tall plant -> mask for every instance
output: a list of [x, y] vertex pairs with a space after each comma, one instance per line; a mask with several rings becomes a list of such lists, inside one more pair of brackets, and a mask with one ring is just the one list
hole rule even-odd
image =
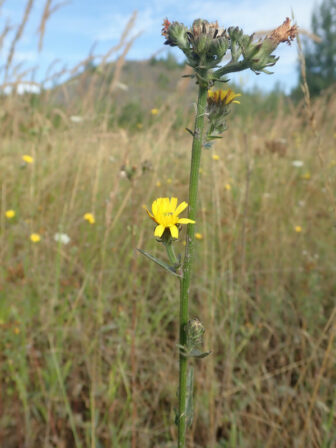
[[[288, 17], [283, 24], [259, 40], [255, 39], [254, 35], [245, 35], [239, 27], [220, 28], [217, 22], [211, 23], [202, 19], [195, 20], [190, 28], [179, 22], [164, 21], [162, 33], [166, 40], [164, 44], [177, 47], [186, 55], [187, 64], [193, 68], [193, 72], [190, 76], [195, 79], [199, 89], [194, 129], [189, 131], [193, 138], [190, 170], [189, 191], [189, 203], [183, 202], [179, 205], [176, 197], [166, 197], [153, 200], [151, 211], [147, 210], [148, 215], [156, 224], [154, 234], [158, 242], [165, 247], [169, 262], [162, 261], [140, 249], [140, 252], [178, 278], [180, 286], [179, 351], [179, 367], [178, 412], [176, 418], [178, 429], [178, 448], [184, 448], [186, 444], [186, 427], [192, 424], [193, 376], [193, 367], [188, 365], [189, 358], [204, 358], [210, 353], [202, 350], [202, 340], [205, 329], [199, 319], [189, 319], [189, 293], [194, 252], [195, 224], [197, 215], [198, 185], [202, 149], [210, 149], [217, 138], [221, 138], [226, 128], [226, 118], [232, 105], [239, 102], [236, 98], [240, 96], [230, 89], [214, 89], [216, 84], [228, 82], [226, 75], [230, 73], [250, 69], [256, 73], [270, 73], [267, 68], [274, 65], [279, 59], [272, 54], [280, 42], [289, 42], [295, 38], [297, 31], [296, 26], [291, 26]], [[178, 237], [182, 224], [187, 224], [186, 244], [184, 258], [175, 255], [174, 244]], [[223, 57], [229, 52], [230, 56], [229, 63], [222, 65]], [[178, 217], [189, 205], [187, 218]]]

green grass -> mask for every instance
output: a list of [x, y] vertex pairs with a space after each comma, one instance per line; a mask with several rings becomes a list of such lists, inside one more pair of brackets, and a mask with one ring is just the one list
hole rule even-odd
[[[54, 447], [174, 447], [178, 357], [177, 344], [178, 287], [176, 280], [135, 252], [137, 246], [158, 256], [164, 255], [153, 236], [153, 225], [141, 205], [150, 206], [155, 197], [176, 195], [181, 200], [186, 200], [191, 139], [169, 111], [144, 120], [149, 124], [133, 133], [117, 127], [108, 131], [93, 120], [54, 127], [47, 116], [34, 111], [30, 118], [33, 127], [45, 131], [33, 133], [11, 122], [11, 129], [1, 143], [1, 199], [0, 334], [1, 366], [0, 445], [7, 448]], [[189, 434], [189, 447], [244, 448], [331, 447], [336, 443], [335, 424], [335, 261], [334, 196], [336, 167], [333, 152], [336, 130], [331, 118], [336, 110], [335, 100], [326, 107], [321, 100], [316, 104], [317, 136], [304, 123], [303, 112], [298, 108], [289, 112], [279, 107], [275, 115], [263, 120], [252, 114], [249, 119], [231, 116], [229, 129], [213, 151], [203, 151], [200, 190], [201, 203], [196, 228], [204, 237], [197, 242], [197, 255], [191, 292], [191, 315], [199, 317], [206, 327], [205, 348], [213, 351], [209, 358], [195, 362], [195, 422]], [[266, 142], [285, 139], [281, 155], [268, 150]], [[54, 234], [61, 231], [69, 235], [72, 242], [67, 246], [54, 242]], [[24, 153], [34, 156], [34, 164], [22, 167], [21, 158]], [[96, 221], [92, 226], [82, 218], [86, 212], [94, 213]], [[28, 238], [33, 231], [41, 234], [41, 242], [34, 244]], [[8, 221], [3, 214], [8, 209], [15, 209], [16, 217]], [[303, 160], [303, 168], [292, 167], [292, 160]], [[183, 236], [176, 246], [183, 251]], [[211, 158], [214, 152], [221, 157], [217, 162]], [[295, 232], [295, 226], [302, 226], [302, 233]], [[125, 168], [134, 175], [124, 177]]]

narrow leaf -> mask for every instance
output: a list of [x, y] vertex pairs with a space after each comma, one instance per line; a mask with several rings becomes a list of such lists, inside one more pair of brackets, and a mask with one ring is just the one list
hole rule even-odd
[[194, 137], [194, 132], [189, 129], [190, 128], [186, 128], [184, 129], [188, 132]]
[[180, 278], [182, 277], [180, 274], [176, 273], [175, 269], [171, 266], [167, 264], [167, 263], [163, 261], [158, 259], [150, 254], [138, 248], [137, 250], [142, 254], [166, 270], [170, 273]]
[[190, 366], [188, 370], [187, 379], [187, 384], [186, 405], [186, 423], [189, 428], [192, 425], [193, 419], [193, 399], [194, 377], [194, 370], [192, 366]]
[[206, 137], [208, 138], [206, 139], [212, 140], [216, 139], [220, 139], [224, 138], [222, 136], [214, 135], [210, 135]]

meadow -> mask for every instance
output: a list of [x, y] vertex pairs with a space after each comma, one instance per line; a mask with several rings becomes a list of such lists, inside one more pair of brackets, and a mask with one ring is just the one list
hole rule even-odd
[[[0, 446], [4, 448], [175, 447], [176, 441], [175, 417], [178, 359], [178, 296], [176, 280], [136, 252], [137, 247], [159, 255], [159, 247], [153, 236], [153, 225], [143, 208], [159, 196], [177, 196], [180, 202], [187, 199], [191, 139], [184, 127], [192, 127], [194, 97], [190, 85], [180, 83], [181, 68], [173, 92], [165, 93], [163, 85], [156, 99], [146, 93], [143, 110], [135, 105], [131, 93], [122, 91], [126, 103], [120, 107], [113, 90], [102, 108], [96, 88], [88, 89], [85, 76], [76, 81], [76, 89], [65, 83], [60, 91], [1, 95], [0, 127], [1, 131], [0, 284]], [[189, 448], [331, 448], [336, 446], [335, 340], [336, 322], [335, 293], [336, 288], [335, 261], [336, 96], [331, 92], [309, 104], [294, 104], [282, 97], [271, 110], [264, 111], [245, 95], [230, 116], [224, 138], [202, 154], [199, 213], [196, 224], [197, 252], [191, 295], [191, 315], [201, 319], [206, 328], [205, 345], [212, 355], [196, 361], [194, 423], [188, 434]], [[102, 98], [112, 83], [123, 83], [122, 61], [114, 66], [114, 74], [99, 85]], [[177, 246], [183, 252], [184, 229]]]

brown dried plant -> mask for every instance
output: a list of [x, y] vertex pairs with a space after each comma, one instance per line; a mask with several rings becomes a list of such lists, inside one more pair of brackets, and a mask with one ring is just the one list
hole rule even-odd
[[68, 1], [62, 1], [54, 5], [53, 4], [53, 0], [46, 0], [46, 1], [39, 26], [37, 31], [39, 35], [39, 39], [38, 48], [40, 52], [42, 51], [44, 35], [45, 35], [45, 30], [47, 21], [48, 21], [52, 14], [53, 14], [60, 8], [65, 5], [71, 3]]

